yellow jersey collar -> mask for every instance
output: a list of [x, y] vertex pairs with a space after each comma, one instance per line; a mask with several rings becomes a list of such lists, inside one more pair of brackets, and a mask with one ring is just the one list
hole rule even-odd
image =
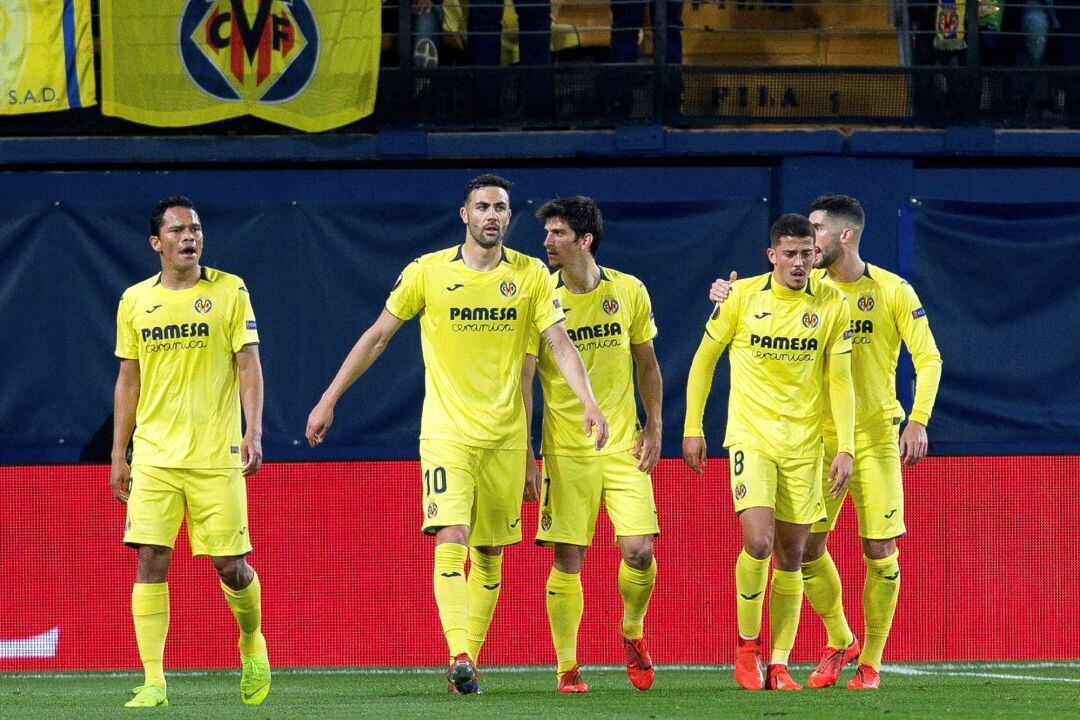
[[[463, 258], [462, 254], [463, 244], [457, 247], [457, 251], [451, 262], [459, 261], [463, 262]], [[505, 247], [500, 248], [501, 255], [500, 262], [510, 263], [509, 259], [508, 259]]]
[[[205, 281], [209, 283], [213, 282], [209, 278], [206, 267], [202, 266], [200, 269], [200, 274], [199, 281]], [[159, 272], [153, 285], [156, 286], [161, 284], [161, 275], [163, 273]]]

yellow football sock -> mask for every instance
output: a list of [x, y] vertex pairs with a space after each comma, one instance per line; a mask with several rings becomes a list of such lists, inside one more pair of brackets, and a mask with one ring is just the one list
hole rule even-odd
[[805, 594], [814, 610], [821, 618], [826, 628], [829, 646], [835, 648], [847, 648], [855, 638], [845, 617], [842, 602], [842, 589], [840, 577], [831, 555], [826, 551], [822, 556], [815, 560], [801, 564]]
[[770, 592], [770, 606], [771, 664], [787, 664], [789, 655], [794, 643], [799, 623], [803, 592], [803, 579], [800, 571], [785, 571], [774, 568]]
[[471, 564], [467, 581], [468, 608], [467, 629], [468, 653], [474, 662], [478, 662], [479, 654], [486, 637], [500, 593], [502, 561], [502, 555], [493, 556], [485, 555], [474, 548], [469, 551]]
[[258, 575], [253, 571], [253, 577], [248, 586], [240, 590], [234, 590], [221, 583], [223, 591], [240, 629], [239, 647], [241, 654], [247, 655], [255, 653], [260, 653], [266, 651], [266, 642], [261, 630], [261, 586]]
[[435, 546], [434, 555], [434, 572], [433, 576], [434, 592], [441, 622], [451, 658], [468, 651], [468, 646], [466, 629], [468, 611], [468, 593], [466, 585], [465, 566], [468, 550], [466, 546], [454, 543], [442, 543]]
[[553, 642], [556, 651], [559, 673], [572, 669], [577, 663], [576, 653], [577, 637], [583, 611], [583, 592], [580, 573], [564, 573], [553, 567], [550, 572], [546, 587], [546, 604]]
[[169, 622], [169, 599], [167, 583], [134, 583], [132, 593], [131, 606], [140, 658], [144, 667], [145, 677], [145, 684], [155, 684], [165, 687], [166, 682], [163, 670], [163, 657]]
[[865, 640], [859, 660], [859, 664], [867, 664], [879, 671], [884, 648], [891, 626], [898, 598], [900, 586], [899, 550], [882, 559], [864, 558], [867, 568], [863, 597], [865, 626]]
[[735, 566], [738, 629], [741, 636], [750, 639], [757, 638], [760, 633], [762, 610], [768, 577], [769, 558], [757, 559], [749, 555], [744, 549], [740, 553]]
[[629, 566], [624, 560], [620, 564], [618, 575], [618, 588], [623, 601], [622, 633], [626, 638], [635, 639], [643, 637], [643, 622], [654, 587], [657, 566], [654, 558], [649, 567], [644, 570], [637, 570]]

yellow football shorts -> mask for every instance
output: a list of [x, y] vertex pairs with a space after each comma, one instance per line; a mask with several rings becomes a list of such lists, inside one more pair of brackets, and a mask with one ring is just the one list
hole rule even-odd
[[219, 557], [246, 555], [252, 551], [248, 520], [246, 485], [239, 468], [199, 469], [184, 469], [134, 465], [131, 474], [131, 487], [126, 510], [126, 521], [123, 543], [134, 546], [145, 544], [172, 548], [182, 521], [186, 515], [188, 534], [193, 555]]
[[754, 448], [734, 444], [729, 448], [730, 479], [736, 514], [753, 507], [767, 507], [773, 510], [775, 519], [796, 524], [812, 524], [826, 517], [820, 481], [823, 463], [823, 451], [811, 458], [778, 458]]
[[424, 533], [433, 534], [443, 527], [466, 524], [470, 529], [470, 546], [503, 546], [520, 542], [522, 538], [520, 523], [527, 451], [479, 448], [441, 440], [421, 440], [420, 447], [423, 496]]
[[638, 459], [628, 451], [603, 455], [575, 456], [545, 455], [543, 463], [544, 476], [541, 492], [536, 543], [544, 546], [556, 543], [590, 546], [594, 535], [599, 506], [602, 501], [618, 537], [648, 535], [657, 536], [659, 531], [651, 477], [637, 468]]
[[[860, 537], [877, 540], [890, 540], [906, 534], [901, 465], [898, 443], [898, 426], [894, 426], [891, 432], [885, 438], [871, 444], [857, 442], [852, 477], [846, 492], [834, 500], [828, 492], [829, 483], [827, 466], [822, 476], [827, 515], [827, 521], [813, 525], [812, 533], [828, 532], [835, 528], [845, 497], [850, 493], [857, 516]], [[826, 457], [831, 458], [836, 454], [837, 438], [825, 436]]]

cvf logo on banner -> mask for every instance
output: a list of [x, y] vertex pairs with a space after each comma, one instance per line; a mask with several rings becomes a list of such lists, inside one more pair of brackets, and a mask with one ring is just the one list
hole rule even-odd
[[271, 104], [284, 102], [296, 97], [307, 87], [315, 73], [319, 55], [319, 32], [314, 14], [307, 0], [189, 0], [180, 17], [178, 44], [184, 69], [197, 87], [209, 96], [222, 101], [243, 101]]

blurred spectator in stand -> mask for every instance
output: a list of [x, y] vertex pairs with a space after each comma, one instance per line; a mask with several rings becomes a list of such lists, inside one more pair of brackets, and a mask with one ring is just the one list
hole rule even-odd
[[[1041, 68], [1044, 63], [1050, 30], [1058, 28], [1058, 20], [1055, 13], [1053, 0], [1024, 0], [1019, 4], [1021, 28], [1019, 42], [1016, 55], [1016, 66], [1024, 70]], [[1041, 97], [1045, 95], [1045, 82], [1036, 83], [1034, 77], [1027, 73], [1017, 73], [1013, 96], [1022, 102], [1026, 100], [1029, 106], [1028, 111], [1038, 111]], [[1042, 93], [1034, 92], [1038, 86], [1044, 89]]]
[[439, 63], [439, 40], [443, 18], [442, 0], [412, 0], [413, 30], [413, 67], [428, 69], [437, 67]]
[[[638, 45], [639, 36], [644, 25], [646, 8], [650, 7], [650, 14], [654, 16], [655, 3], [645, 0], [611, 0], [612, 25], [609, 63], [638, 63]], [[682, 66], [682, 15], [684, 3], [680, 0], [675, 2], [669, 0], [666, 4], [667, 27], [665, 63], [669, 66]], [[665, 100], [665, 111], [677, 112], [681, 102], [682, 86], [681, 73], [669, 73], [667, 80], [668, 84]], [[615, 109], [617, 113], [629, 112], [628, 102], [632, 105], [632, 89], [623, 85], [615, 98]], [[655, 28], [655, 16], [651, 22]]]
[[1064, 94], [1063, 101], [1070, 128], [1080, 127], [1080, 3], [1075, 1], [1059, 3], [1055, 10], [1058, 21], [1057, 54], [1057, 65], [1073, 68], [1071, 72], [1058, 74], [1058, 79], [1061, 90]]
[[[441, 27], [443, 23], [443, 15], [442, 0], [400, 0], [398, 1], [411, 3], [412, 28], [412, 49], [413, 67], [421, 69], [429, 69], [437, 67], [439, 62]], [[393, 0], [383, 0], [383, 34], [398, 34], [399, 24], [398, 3]]]
[[[517, 92], [510, 91], [510, 95], [523, 97], [524, 121], [549, 119], [555, 117], [553, 79], [549, 68], [552, 64], [551, 41], [552, 27], [551, 0], [513, 0], [518, 20], [521, 65], [544, 68], [536, 72], [518, 73], [507, 76], [482, 72], [475, 74], [472, 83], [471, 115], [477, 120], [492, 120], [502, 116], [502, 88], [505, 83], [508, 89], [517, 83]], [[504, 0], [468, 0], [466, 25], [466, 53], [469, 64], [478, 68], [500, 65], [504, 7]]]
[[[500, 65], [500, 47], [504, 10], [504, 0], [471, 0], [468, 4], [467, 31], [467, 51], [470, 64], [478, 66]], [[552, 64], [551, 45], [551, 0], [514, 0], [513, 4], [517, 14], [520, 31], [519, 43], [522, 64], [545, 66]]]
[[[458, 51], [464, 52], [466, 48], [466, 29], [469, 4], [468, 0], [445, 0], [442, 30], [444, 48], [448, 48], [450, 52]], [[504, 0], [500, 41], [500, 65], [516, 65], [523, 60], [519, 36], [519, 19], [512, 0]], [[560, 52], [580, 47], [581, 41], [577, 28], [573, 24], [553, 22], [551, 26], [550, 39], [550, 48], [553, 55]]]

